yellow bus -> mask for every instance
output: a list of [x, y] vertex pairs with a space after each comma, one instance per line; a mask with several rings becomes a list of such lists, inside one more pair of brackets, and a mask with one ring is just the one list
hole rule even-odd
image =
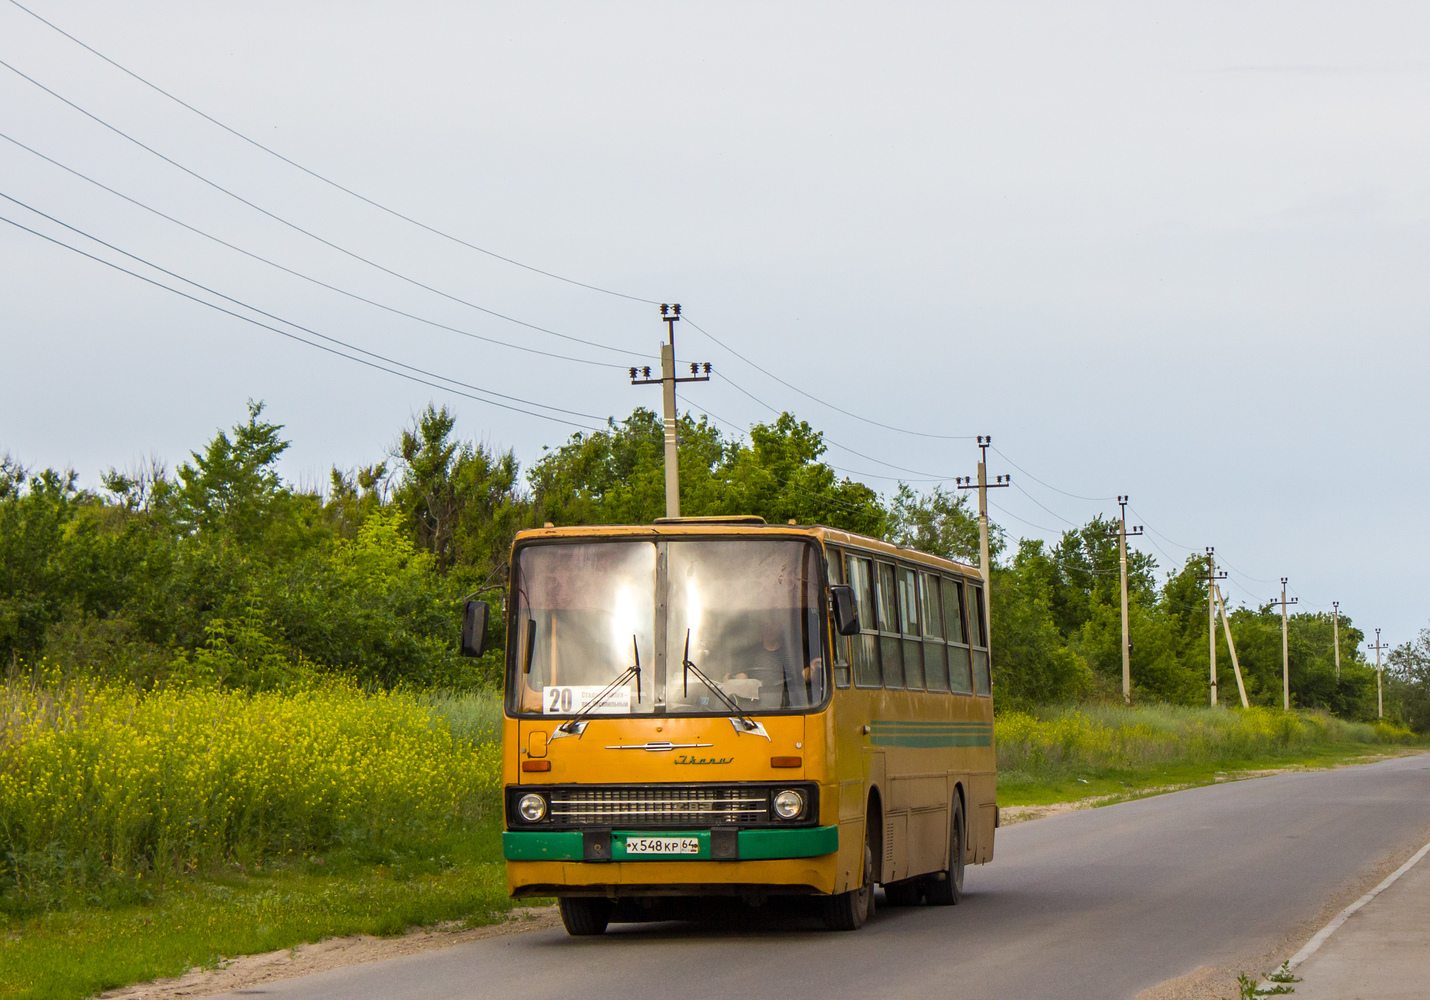
[[957, 904], [966, 865], [991, 861], [997, 820], [986, 597], [976, 568], [824, 526], [768, 525], [759, 517], [666, 519], [652, 525], [548, 528], [521, 532], [513, 544], [508, 602], [503, 767], [505, 822], [502, 843], [512, 897], [555, 896], [570, 935], [600, 934], [613, 921], [648, 919], [673, 897], [736, 897], [757, 905], [772, 896], [816, 896], [829, 929], [857, 930], [873, 911], [876, 884], [890, 904]]

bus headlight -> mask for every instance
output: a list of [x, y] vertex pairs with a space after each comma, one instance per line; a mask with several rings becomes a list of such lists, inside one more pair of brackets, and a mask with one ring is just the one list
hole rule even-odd
[[517, 803], [517, 809], [522, 818], [528, 822], [537, 822], [545, 818], [547, 811], [547, 803], [543, 796], [533, 793], [529, 793], [522, 796]]
[[798, 818], [805, 808], [805, 800], [803, 794], [796, 790], [789, 789], [778, 792], [773, 799], [773, 808], [778, 817], [785, 820], [792, 820]]

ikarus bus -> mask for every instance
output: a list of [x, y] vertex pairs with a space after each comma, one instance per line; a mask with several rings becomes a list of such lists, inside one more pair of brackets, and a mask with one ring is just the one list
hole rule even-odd
[[[601, 934], [611, 921], [642, 919], [669, 896], [815, 897], [830, 929], [857, 930], [872, 912], [877, 884], [891, 904], [957, 904], [966, 866], [991, 861], [997, 820], [986, 596], [976, 568], [823, 526], [767, 525], [759, 517], [670, 519], [643, 526], [547, 528], [519, 533], [511, 555], [503, 736], [504, 852], [512, 897], [555, 896], [569, 934]], [[470, 605], [465, 644], [480, 630], [486, 607]]]

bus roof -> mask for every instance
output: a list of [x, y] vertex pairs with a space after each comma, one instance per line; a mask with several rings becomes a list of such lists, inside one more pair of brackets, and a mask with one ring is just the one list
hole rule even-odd
[[771, 535], [814, 537], [826, 545], [840, 545], [885, 555], [939, 569], [975, 576], [980, 575], [977, 567], [871, 537], [823, 525], [769, 524], [755, 516], [730, 516], [724, 517], [662, 518], [650, 525], [588, 525], [557, 527], [552, 525], [521, 531], [515, 536], [514, 544], [550, 539], [684, 536], [717, 536], [722, 537]]

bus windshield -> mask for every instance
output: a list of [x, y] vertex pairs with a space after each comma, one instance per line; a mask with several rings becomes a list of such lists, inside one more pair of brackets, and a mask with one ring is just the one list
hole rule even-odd
[[802, 539], [724, 539], [712, 540], [627, 540], [527, 545], [518, 550], [514, 568], [514, 640], [508, 643], [508, 707], [512, 712], [553, 715], [732, 714], [727, 699], [747, 714], [807, 710], [823, 703], [827, 683], [820, 638], [821, 579], [818, 548]]

